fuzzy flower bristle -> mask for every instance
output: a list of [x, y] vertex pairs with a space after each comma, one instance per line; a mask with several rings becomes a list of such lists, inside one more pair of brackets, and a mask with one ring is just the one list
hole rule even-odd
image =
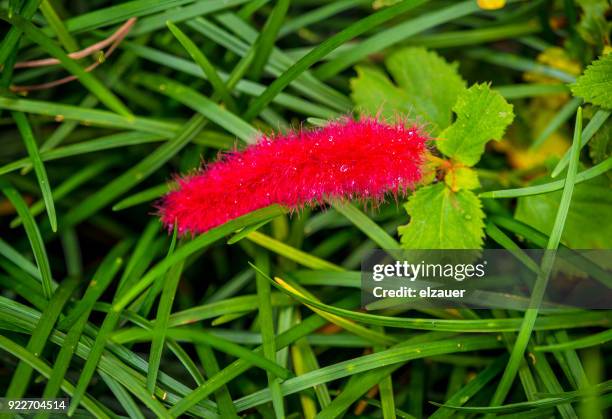
[[178, 187], [163, 198], [159, 210], [162, 222], [170, 229], [177, 223], [179, 233], [201, 233], [247, 213], [276, 203], [291, 209], [299, 209], [306, 205], [318, 205], [329, 199], [362, 199], [383, 200], [386, 192], [402, 193], [420, 180], [424, 158], [426, 138], [416, 126], [409, 127], [404, 124], [389, 124], [374, 118], [351, 119], [346, 118], [316, 129], [293, 131], [284, 135], [264, 136], [257, 143], [242, 150], [226, 153], [216, 162], [208, 165], [198, 173], [178, 179]]

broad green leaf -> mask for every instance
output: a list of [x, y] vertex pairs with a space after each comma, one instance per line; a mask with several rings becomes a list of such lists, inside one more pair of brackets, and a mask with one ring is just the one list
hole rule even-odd
[[[370, 55], [379, 53], [394, 45], [435, 27], [479, 11], [477, 4], [472, 0], [451, 2], [448, 6], [439, 8], [434, 5], [428, 5], [420, 9], [423, 13], [414, 13], [411, 18], [404, 20], [400, 23], [381, 30], [355, 44], [349, 46], [344, 50], [339, 52], [331, 59], [317, 68], [313, 74], [322, 80], [326, 80]], [[398, 14], [395, 10], [408, 3], [404, 1], [381, 10], [377, 13], [393, 10], [397, 18]]]
[[452, 191], [467, 190], [477, 189], [481, 186], [478, 177], [477, 172], [473, 169], [466, 167], [459, 167], [459, 168], [449, 171], [444, 178], [445, 182]]
[[482, 244], [484, 223], [483, 222], [484, 214], [482, 210], [480, 201], [474, 193], [468, 190], [454, 192], [441, 183], [420, 188], [409, 199], [405, 207], [411, 218], [409, 224], [398, 228], [402, 247], [408, 249], [479, 249]]
[[[601, 176], [576, 185], [562, 235], [562, 242], [569, 247], [578, 249], [593, 248], [612, 248], [612, 195], [610, 189], [609, 180], [605, 177]], [[550, 234], [560, 200], [562, 191], [558, 191], [549, 193], [519, 198], [515, 214], [515, 218], [546, 234]]]
[[352, 98], [360, 112], [370, 115], [380, 115], [386, 119], [393, 119], [399, 115], [410, 114], [410, 99], [406, 93], [401, 89], [395, 86], [381, 70], [370, 67], [357, 66], [356, 70], [359, 77], [351, 79]]
[[410, 119], [422, 119], [424, 123], [431, 125], [431, 132], [436, 133], [449, 126], [452, 120], [452, 114], [451, 110], [459, 95], [465, 89], [465, 81], [458, 75], [456, 63], [448, 63], [434, 52], [430, 52], [422, 48], [405, 48], [391, 55], [386, 61], [386, 66], [396, 84], [395, 86], [382, 71], [363, 67], [357, 67], [358, 77], [351, 80], [352, 94], [353, 100], [363, 111], [373, 115], [379, 112], [387, 119], [405, 115]]
[[513, 108], [499, 93], [492, 90], [485, 84], [475, 84], [460, 95], [453, 109], [457, 116], [455, 122], [440, 134], [440, 138], [436, 143], [437, 148], [445, 155], [466, 165], [471, 166], [477, 163], [484, 151], [485, 144], [492, 139], [497, 140], [501, 139], [507, 126], [511, 123], [514, 117]]
[[589, 65], [583, 74], [576, 81], [571, 87], [573, 94], [582, 98], [586, 101], [608, 109], [612, 109], [612, 76], [612, 54], [607, 54]]
[[404, 13], [426, 2], [428, 0], [407, 0], [393, 6], [379, 11], [355, 22], [333, 36], [328, 38], [301, 58], [286, 71], [278, 77], [267, 87], [265, 91], [252, 102], [244, 116], [245, 120], [249, 121], [255, 117], [288, 85], [305, 71], [337, 48], [344, 44], [349, 40], [369, 31], [396, 17], [400, 14]]

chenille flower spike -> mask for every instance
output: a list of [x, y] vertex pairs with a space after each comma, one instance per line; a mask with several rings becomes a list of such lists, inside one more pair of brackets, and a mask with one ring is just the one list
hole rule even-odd
[[365, 117], [358, 120], [344, 118], [315, 129], [291, 131], [287, 133], [261, 137], [258, 142], [239, 151], [228, 152], [196, 173], [178, 179], [176, 187], [163, 198], [159, 206], [160, 219], [171, 230], [176, 223], [179, 234], [200, 234], [233, 219], [269, 205], [278, 204], [291, 211], [324, 204], [328, 200], [359, 200], [381, 202], [387, 193], [402, 194], [414, 186], [421, 178], [426, 149], [426, 137], [417, 127], [401, 123], [390, 124], [377, 118]]

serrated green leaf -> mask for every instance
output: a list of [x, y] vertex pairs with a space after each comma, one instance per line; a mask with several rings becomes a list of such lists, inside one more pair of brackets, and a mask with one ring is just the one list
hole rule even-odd
[[484, 222], [484, 216], [479, 198], [472, 192], [468, 190], [453, 192], [443, 182], [418, 189], [409, 199], [405, 207], [411, 218], [409, 224], [398, 228], [402, 247], [408, 249], [479, 249], [482, 245]]
[[386, 61], [386, 66], [396, 85], [380, 70], [364, 67], [357, 67], [358, 77], [351, 80], [352, 96], [354, 101], [361, 110], [369, 114], [381, 113], [383, 117], [392, 119], [399, 116], [413, 120], [418, 120], [430, 126], [431, 132], [435, 134], [450, 125], [452, 118], [451, 108], [465, 87], [465, 81], [458, 75], [456, 63], [449, 63], [435, 53], [421, 48], [405, 48], [391, 55]]
[[[578, 249], [597, 248], [612, 249], [612, 196], [608, 179], [602, 175], [591, 180], [575, 185], [570, 209], [565, 224], [561, 241], [569, 247]], [[519, 198], [514, 218], [529, 225], [546, 234], [550, 234], [557, 209], [561, 198], [562, 191], [555, 192]], [[551, 180], [546, 179], [542, 182]]]
[[406, 93], [391, 82], [384, 72], [376, 68], [369, 67], [357, 66], [356, 70], [359, 77], [351, 79], [352, 98], [360, 112], [371, 115], [378, 114], [387, 119], [393, 119], [401, 114], [407, 114], [410, 112], [409, 105], [409, 99]]
[[513, 108], [499, 93], [492, 90], [485, 84], [475, 84], [460, 95], [453, 109], [457, 116], [455, 122], [440, 134], [440, 138], [436, 143], [437, 148], [445, 155], [466, 165], [471, 166], [477, 163], [484, 151], [485, 144], [490, 140], [501, 140], [506, 128], [514, 119]]
[[586, 101], [608, 109], [612, 109], [612, 54], [607, 54], [589, 65], [585, 71], [571, 87], [573, 94], [582, 98]]
[[449, 171], [445, 176], [445, 182], [452, 191], [467, 190], [478, 189], [481, 185], [476, 171], [470, 168], [465, 167], [461, 167], [454, 170]]

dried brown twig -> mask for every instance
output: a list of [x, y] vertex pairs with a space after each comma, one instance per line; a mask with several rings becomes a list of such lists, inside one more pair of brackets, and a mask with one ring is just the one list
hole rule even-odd
[[[136, 21], [136, 18], [130, 18], [109, 37], [90, 46], [82, 50], [68, 54], [69, 57], [76, 60], [84, 58], [98, 52], [102, 52], [104, 59], [108, 58], [115, 50], [131, 30]], [[76, 80], [76, 76], [72, 75], [59, 79], [44, 83], [32, 85], [24, 85], [20, 86], [16, 85], [11, 86], [10, 90], [16, 93], [47, 89]], [[47, 58], [35, 60], [25, 61], [16, 63], [14, 68], [33, 68], [60, 64], [59, 60], [55, 58]], [[85, 72], [90, 72], [102, 63], [105, 60], [99, 60], [85, 68]], [[109, 49], [105, 53], [103, 49], [110, 45]]]

